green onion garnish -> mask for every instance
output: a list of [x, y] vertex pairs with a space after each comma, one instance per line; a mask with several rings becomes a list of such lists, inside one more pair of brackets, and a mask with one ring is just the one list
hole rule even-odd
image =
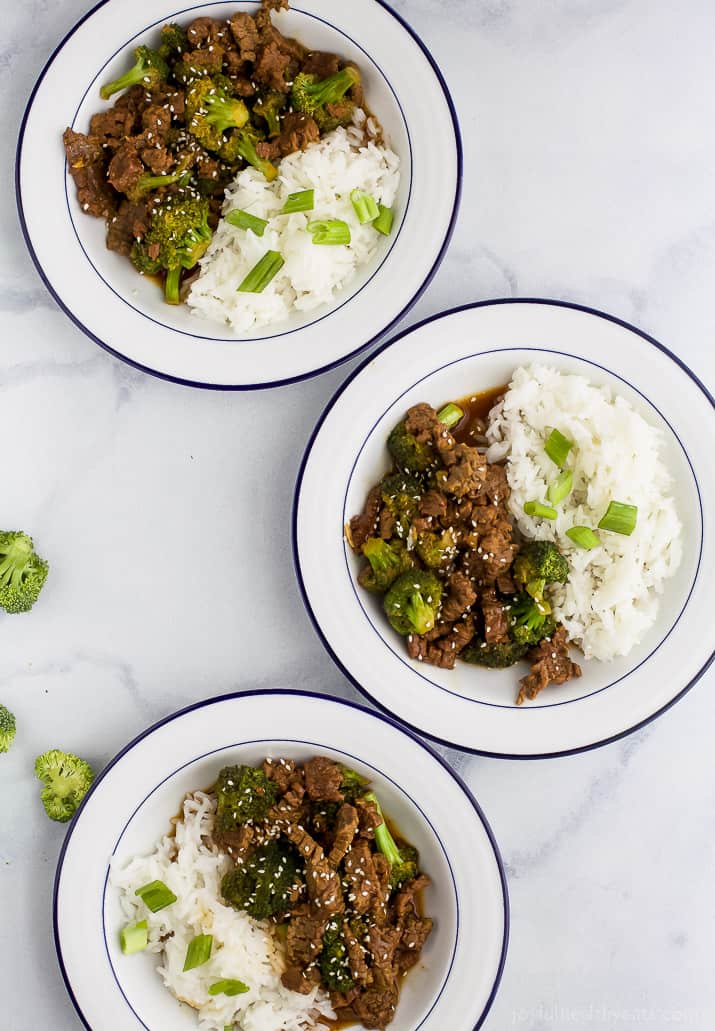
[[567, 497], [571, 492], [573, 488], [573, 472], [570, 470], [564, 470], [559, 475], [549, 486], [547, 490], [547, 498], [552, 505], [557, 505]]
[[636, 506], [611, 500], [606, 513], [598, 524], [598, 528], [628, 536], [631, 535], [636, 526], [638, 509]]
[[287, 199], [280, 214], [289, 214], [301, 212], [310, 211], [314, 209], [314, 190], [310, 189], [290, 194]]
[[243, 210], [235, 209], [225, 216], [227, 222], [236, 227], [241, 229], [250, 230], [257, 236], [262, 237], [268, 225], [268, 221], [253, 215], [248, 212]]
[[281, 269], [285, 263], [281, 254], [275, 251], [269, 250], [265, 254], [248, 274], [238, 288], [238, 292], [261, 293], [269, 284]]
[[120, 930], [120, 945], [123, 954], [130, 955], [145, 950], [148, 945], [148, 925], [145, 919], [133, 925], [128, 925]]
[[558, 467], [563, 468], [569, 453], [573, 446], [573, 442], [569, 440], [557, 429], [553, 429], [546, 441], [544, 447], [546, 454]]
[[558, 514], [555, 509], [536, 501], [529, 501], [524, 504], [523, 509], [526, 514], [533, 517], [537, 517], [555, 520]]
[[373, 221], [372, 225], [377, 231], [386, 236], [390, 235], [393, 226], [394, 216], [392, 209], [381, 204], [378, 205], [379, 212], [378, 217]]
[[351, 241], [350, 229], [346, 221], [337, 220], [320, 220], [309, 222], [306, 228], [313, 237], [313, 244], [318, 245], [348, 245]]
[[350, 195], [351, 202], [360, 223], [365, 224], [373, 222], [379, 217], [380, 212], [378, 204], [372, 196], [358, 189], [354, 189]]
[[566, 531], [566, 536], [578, 546], [586, 550], [590, 550], [600, 544], [599, 538], [590, 527], [578, 525], [573, 527]]
[[176, 902], [177, 898], [175, 894], [160, 880], [156, 880], [145, 885], [135, 891], [135, 895], [141, 898], [150, 910], [154, 913], [158, 912]]
[[231, 997], [248, 992], [250, 988], [240, 980], [230, 979], [224, 979], [216, 982], [208, 988], [208, 994], [212, 996], [223, 994]]
[[457, 405], [453, 403], [449, 403], [442, 409], [438, 412], [437, 419], [449, 429], [457, 426], [464, 416], [464, 411]]
[[211, 955], [213, 939], [213, 935], [198, 935], [189, 943], [183, 968], [184, 972], [194, 969], [206, 963], [209, 959]]

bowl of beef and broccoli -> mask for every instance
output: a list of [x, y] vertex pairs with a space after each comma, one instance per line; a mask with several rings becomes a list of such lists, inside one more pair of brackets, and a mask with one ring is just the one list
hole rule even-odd
[[[268, 691], [217, 699], [180, 713], [142, 735], [98, 778], [71, 830], [58, 873], [58, 946], [70, 989], [86, 1022], [98, 1027], [97, 1012], [117, 1031], [134, 1026], [132, 1009], [148, 1027], [202, 1028], [206, 1031], [327, 1031], [335, 1028], [470, 1031], [486, 1012], [499, 980], [506, 947], [507, 900], [500, 858], [482, 812], [456, 776], [428, 747], [387, 719], [331, 697]], [[106, 939], [108, 952], [85, 947], [98, 935]], [[85, 949], [76, 950], [81, 927]]]
[[[18, 155], [19, 203], [30, 248], [47, 283], [76, 322], [100, 343], [145, 369], [199, 385], [252, 386], [294, 379], [337, 363], [384, 331], [415, 298], [440, 259], [455, 216], [459, 190], [459, 140], [447, 93], [427, 54], [388, 10], [369, 0], [341, 9], [318, 0], [291, 11], [286, 0], [198, 5], [177, 15], [163, 2], [120, 4], [110, 0], [74, 29], [43, 73], [25, 117]], [[54, 211], [51, 232], [47, 220], [48, 202]]]

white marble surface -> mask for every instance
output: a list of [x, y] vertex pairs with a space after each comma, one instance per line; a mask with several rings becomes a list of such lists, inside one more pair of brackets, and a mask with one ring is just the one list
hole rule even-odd
[[[53, 567], [42, 601], [30, 617], [0, 617], [0, 700], [16, 712], [20, 728], [14, 751], [0, 759], [0, 1023], [5, 1031], [79, 1028], [56, 967], [51, 936], [50, 905], [53, 869], [65, 831], [44, 819], [31, 773], [33, 756], [50, 746], [76, 750], [101, 767], [130, 736], [179, 706], [226, 690], [283, 684], [355, 696], [321, 647], [301, 606], [290, 559], [288, 515], [297, 463], [320, 409], [350, 368], [280, 391], [243, 396], [194, 392], [142, 376], [102, 353], [65, 318], [43, 288], [22, 243], [12, 196], [13, 143], [22, 108], [37, 71], [58, 40], [87, 8], [87, 0], [3, 0], [0, 45], [0, 130], [6, 142], [0, 162], [0, 440], [0, 525], [30, 530]], [[454, 91], [464, 132], [466, 176], [461, 217], [447, 261], [408, 321], [472, 299], [514, 295], [562, 298], [596, 306], [635, 322], [676, 351], [711, 388], [715, 387], [713, 281], [715, 277], [715, 119], [712, 62], [715, 10], [710, 0], [479, 0], [396, 0], [396, 7], [426, 39]], [[711, 672], [669, 715], [623, 742], [580, 757], [528, 764], [449, 755], [481, 799], [503, 850], [512, 894], [512, 935], [507, 968], [487, 1031], [682, 1026], [707, 1031], [715, 1026], [715, 778], [712, 741], [715, 677]]]

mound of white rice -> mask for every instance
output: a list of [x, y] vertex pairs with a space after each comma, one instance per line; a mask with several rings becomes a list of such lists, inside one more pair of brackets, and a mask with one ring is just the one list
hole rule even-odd
[[[504, 399], [489, 416], [487, 459], [496, 462], [507, 456], [507, 476], [511, 488], [510, 511], [525, 537], [555, 541], [568, 558], [571, 572], [568, 583], [554, 590], [554, 612], [586, 657], [607, 660], [629, 653], [655, 621], [665, 580], [674, 574], [681, 560], [681, 526], [672, 494], [671, 478], [661, 458], [661, 434], [624, 399], [578, 375], [565, 374], [543, 365], [517, 369]], [[547, 486], [557, 476], [557, 468], [544, 451], [544, 442], [554, 427], [575, 443], [568, 460], [574, 471], [574, 490], [557, 508], [559, 517], [554, 521], [525, 516], [522, 505], [529, 500], [546, 501]], [[584, 525], [596, 529], [611, 500], [638, 506], [637, 526], [631, 537], [599, 530], [600, 546], [586, 552], [564, 535], [571, 526]]]
[[[165, 836], [150, 855], [135, 858], [121, 868], [113, 863], [110, 882], [119, 891], [122, 910], [128, 924], [147, 919], [149, 927], [149, 950], [159, 957], [158, 971], [167, 987], [177, 998], [198, 1010], [199, 1031], [224, 1031], [225, 1026], [235, 1026], [243, 1031], [302, 1031], [325, 1028], [319, 1017], [335, 1017], [326, 994], [321, 989], [302, 996], [283, 987], [280, 975], [284, 968], [283, 956], [266, 926], [222, 903], [219, 890], [222, 877], [232, 866], [230, 859], [209, 845], [216, 805], [215, 797], [198, 791], [186, 797], [183, 806], [183, 819], [176, 822], [176, 836]], [[163, 881], [177, 897], [177, 901], [154, 915], [134, 893], [136, 889], [156, 879]], [[200, 933], [213, 935], [212, 957], [205, 965], [184, 973], [183, 967], [189, 942]], [[225, 995], [209, 996], [207, 988], [220, 979], [241, 979], [251, 991], [231, 998]], [[138, 956], [126, 957], [125, 962], [137, 962]], [[163, 942], [159, 939], [168, 934], [173, 935]]]
[[[260, 172], [250, 166], [240, 172], [227, 190], [223, 214], [239, 208], [270, 222], [262, 238], [222, 220], [201, 263], [201, 270], [188, 295], [187, 303], [194, 314], [231, 326], [238, 335], [286, 319], [294, 309], [304, 313], [332, 300], [354, 277], [359, 268], [372, 260], [383, 237], [369, 224], [360, 225], [350, 201], [350, 192], [358, 187], [386, 206], [393, 206], [399, 184], [399, 157], [377, 138], [378, 127], [359, 110], [352, 126], [335, 130], [303, 152], [297, 152], [281, 159], [278, 178], [270, 184]], [[278, 251], [286, 261], [282, 269], [261, 294], [237, 293], [237, 287], [268, 250]], [[314, 245], [306, 227], [311, 220], [341, 219], [350, 225], [351, 243], [346, 246]], [[289, 194], [309, 189], [315, 189], [315, 207], [311, 212], [279, 215]]]

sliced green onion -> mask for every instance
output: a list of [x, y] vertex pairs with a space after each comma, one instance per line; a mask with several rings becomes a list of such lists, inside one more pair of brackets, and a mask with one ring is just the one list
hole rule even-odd
[[285, 263], [281, 254], [275, 251], [269, 250], [265, 254], [248, 274], [238, 288], [238, 292], [261, 293], [269, 284], [281, 269]]
[[231, 997], [248, 992], [251, 989], [246, 984], [239, 980], [233, 979], [224, 979], [216, 982], [208, 988], [208, 994], [212, 996], [223, 994]]
[[310, 189], [290, 194], [287, 199], [281, 212], [283, 214], [289, 214], [301, 212], [310, 211], [314, 209], [314, 190]]
[[598, 528], [625, 535], [630, 536], [636, 527], [638, 510], [636, 506], [611, 500], [606, 513], [598, 524]]
[[320, 220], [309, 222], [306, 228], [313, 237], [313, 244], [318, 245], [348, 245], [351, 241], [350, 229], [346, 221], [337, 220]]
[[188, 946], [185, 961], [183, 968], [184, 972], [200, 967], [208, 961], [211, 955], [213, 939], [213, 935], [198, 935], [192, 939]]
[[449, 429], [457, 426], [464, 416], [464, 411], [457, 405], [453, 403], [449, 403], [442, 409], [438, 412], [437, 419]]
[[564, 470], [559, 475], [549, 486], [547, 492], [547, 498], [552, 505], [557, 505], [567, 497], [571, 492], [573, 488], [573, 472], [570, 470]]
[[130, 955], [145, 950], [148, 945], [148, 925], [145, 919], [133, 925], [128, 925], [120, 930], [120, 945], [123, 954]]
[[546, 453], [557, 466], [563, 468], [569, 453], [573, 446], [573, 442], [568, 439], [557, 429], [553, 429], [546, 441], [544, 447]]
[[586, 550], [590, 550], [600, 544], [599, 538], [590, 527], [578, 525], [573, 527], [566, 531], [566, 536], [578, 546]]
[[154, 913], [161, 911], [177, 901], [177, 897], [161, 880], [156, 880], [141, 887], [135, 891], [135, 895], [142, 899], [149, 909]]
[[375, 221], [379, 216], [380, 212], [378, 204], [372, 196], [358, 189], [354, 189], [350, 195], [351, 202], [360, 223], [367, 224]]
[[392, 209], [381, 204], [378, 205], [379, 212], [378, 217], [373, 221], [372, 225], [377, 231], [386, 236], [390, 235], [393, 226], [394, 216]]
[[241, 229], [250, 230], [259, 237], [263, 237], [265, 230], [269, 224], [268, 221], [253, 215], [248, 212], [243, 210], [235, 209], [225, 216], [227, 222], [236, 227]]
[[555, 520], [558, 514], [555, 509], [536, 501], [529, 501], [524, 504], [523, 509], [525, 513], [530, 516]]

